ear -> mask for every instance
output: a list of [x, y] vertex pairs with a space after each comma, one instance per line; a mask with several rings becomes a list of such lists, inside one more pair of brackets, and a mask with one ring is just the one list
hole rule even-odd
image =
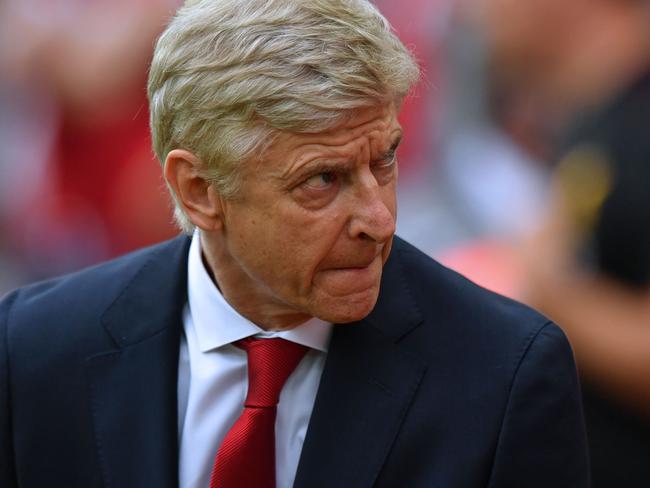
[[222, 226], [222, 205], [220, 197], [211, 184], [201, 176], [202, 163], [197, 156], [187, 150], [175, 149], [168, 153], [164, 166], [164, 177], [175, 193], [179, 204], [195, 226], [206, 231], [214, 231]]

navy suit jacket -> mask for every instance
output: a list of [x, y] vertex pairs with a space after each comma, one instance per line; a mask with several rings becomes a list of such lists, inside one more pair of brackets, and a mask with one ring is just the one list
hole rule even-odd
[[[583, 487], [588, 485], [588, 461], [578, 383], [571, 348], [560, 330], [535, 311], [482, 289], [444, 267], [397, 238], [383, 274], [379, 300], [373, 312], [362, 321], [335, 327], [296, 476], [295, 487]], [[0, 487], [88, 487], [178, 487], [177, 374], [182, 310], [187, 300], [186, 277], [188, 238], [183, 237], [74, 274], [21, 289], [6, 296], [0, 304]]]

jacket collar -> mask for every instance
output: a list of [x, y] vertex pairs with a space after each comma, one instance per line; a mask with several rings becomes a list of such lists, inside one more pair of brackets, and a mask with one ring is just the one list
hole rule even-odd
[[123, 259], [117, 263], [116, 279], [120, 279], [135, 263], [139, 263], [139, 268], [104, 314], [101, 321], [116, 347], [87, 359], [86, 363], [97, 450], [105, 486], [133, 487], [150, 486], [173, 488], [178, 485], [177, 396], [177, 379], [180, 333], [182, 326], [182, 312], [186, 299], [188, 237], [181, 237]]
[[425, 365], [400, 345], [400, 340], [422, 323], [423, 318], [409, 289], [400, 261], [399, 240], [384, 268], [379, 300], [371, 314], [360, 322], [335, 326], [329, 351], [301, 456], [294, 487], [329, 486], [370, 486], [375, 483], [425, 372]]

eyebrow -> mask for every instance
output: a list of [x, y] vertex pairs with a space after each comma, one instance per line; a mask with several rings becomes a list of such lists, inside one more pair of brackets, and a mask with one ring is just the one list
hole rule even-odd
[[309, 174], [317, 174], [323, 172], [344, 172], [350, 170], [355, 164], [352, 159], [348, 159], [336, 161], [329, 159], [320, 158], [307, 163], [293, 175], [288, 179], [299, 178]]
[[[348, 159], [334, 160], [330, 158], [317, 158], [305, 164], [294, 173], [278, 178], [281, 180], [289, 182], [302, 178], [306, 175], [311, 174], [317, 174], [323, 172], [344, 172], [350, 170], [355, 164], [354, 159]], [[380, 156], [376, 161], [383, 160], [393, 157], [402, 140], [402, 133], [400, 132], [391, 145], [389, 149]]]

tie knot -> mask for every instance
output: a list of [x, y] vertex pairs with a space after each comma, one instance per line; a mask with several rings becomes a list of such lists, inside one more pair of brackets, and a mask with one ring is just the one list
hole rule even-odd
[[258, 339], [250, 337], [233, 343], [246, 351], [248, 358], [248, 375], [249, 383], [247, 396], [245, 404], [246, 407], [274, 407], [278, 404], [280, 393], [287, 379], [307, 352], [308, 347], [280, 338]]

